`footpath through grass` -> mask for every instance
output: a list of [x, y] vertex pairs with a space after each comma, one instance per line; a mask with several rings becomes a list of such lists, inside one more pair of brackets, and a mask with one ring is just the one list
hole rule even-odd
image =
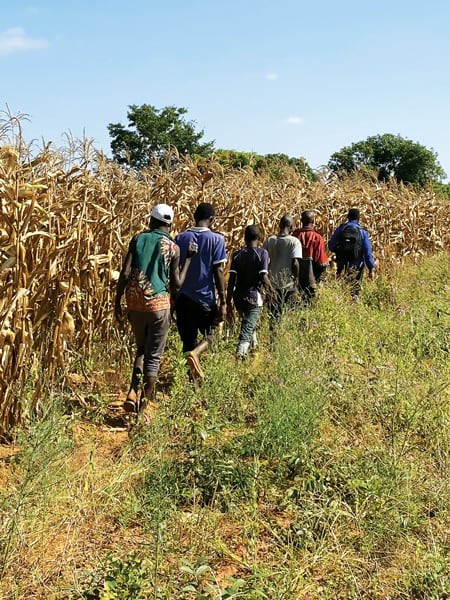
[[[360, 303], [352, 303], [346, 291], [333, 281], [326, 282], [312, 308], [287, 313], [275, 338], [271, 340], [266, 323], [261, 324], [259, 351], [245, 363], [234, 362], [236, 331], [223, 336], [205, 361], [207, 379], [198, 391], [188, 381], [176, 336], [172, 336], [164, 367], [171, 379], [151, 426], [126, 432], [105, 426], [106, 406], [114, 389], [112, 376], [89, 399], [95, 410], [73, 409], [73, 392], [64, 390], [50, 399], [39, 418], [17, 433], [15, 446], [0, 449], [0, 597], [7, 599], [101, 600], [266, 598], [271, 600], [442, 599], [450, 598], [450, 296], [449, 257], [441, 254], [398, 269], [365, 285]], [[129, 373], [118, 371], [123, 390]], [[102, 369], [99, 361], [91, 371]]]

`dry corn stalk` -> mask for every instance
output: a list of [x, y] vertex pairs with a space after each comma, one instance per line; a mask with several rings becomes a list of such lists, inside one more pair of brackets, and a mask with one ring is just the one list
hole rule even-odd
[[[213, 161], [197, 164], [187, 159], [166, 170], [155, 164], [140, 174], [128, 173], [100, 156], [93, 157], [88, 148], [81, 147], [79, 164], [74, 165], [73, 157], [46, 148], [32, 161], [21, 145], [0, 147], [0, 434], [5, 433], [41, 400], [51, 385], [70, 371], [71, 351], [90, 354], [94, 337], [106, 344], [116, 330], [112, 320], [112, 302], [119, 269], [130, 237], [145, 226], [145, 217], [151, 205], [164, 201], [175, 206], [174, 233], [191, 225], [195, 208], [199, 201], [213, 202], [217, 213], [215, 228], [225, 235], [229, 254], [241, 245], [245, 226], [251, 223], [259, 224], [265, 236], [275, 231], [280, 217], [288, 212], [298, 221], [302, 209], [316, 210], [318, 228], [327, 239], [335, 227], [343, 221], [349, 207], [356, 206], [362, 210], [362, 224], [369, 229], [377, 261], [386, 262], [406, 256], [438, 251], [450, 245], [450, 215], [445, 202], [437, 198], [432, 190], [416, 191], [396, 183], [381, 184], [356, 177], [339, 180], [320, 179], [312, 183], [287, 168], [283, 177], [275, 181], [264, 175], [257, 175], [250, 169], [227, 171]], [[30, 398], [23, 393], [30, 378], [38, 381]]]

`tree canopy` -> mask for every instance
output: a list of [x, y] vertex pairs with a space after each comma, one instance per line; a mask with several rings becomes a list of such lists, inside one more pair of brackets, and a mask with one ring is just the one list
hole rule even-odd
[[251, 152], [246, 152], [231, 150], [219, 149], [214, 152], [214, 156], [218, 161], [222, 165], [229, 168], [241, 168], [250, 167], [257, 173], [261, 173], [265, 172], [275, 179], [283, 177], [284, 168], [291, 168], [297, 172], [311, 180], [314, 178], [314, 172], [303, 157], [298, 158], [292, 157], [282, 153], [261, 155]]
[[112, 139], [111, 148], [114, 159], [121, 164], [125, 164], [138, 169], [144, 168], [156, 157], [160, 158], [164, 157], [170, 148], [176, 148], [180, 154], [207, 156], [213, 151], [213, 142], [201, 143], [200, 141], [204, 134], [203, 130], [196, 131], [194, 122], [185, 120], [183, 116], [187, 113], [187, 109], [170, 106], [159, 109], [147, 104], [140, 105], [130, 105], [127, 114], [128, 128], [120, 123], [109, 123], [108, 128], [109, 134]]
[[439, 181], [446, 176], [441, 166], [437, 160], [437, 154], [420, 144], [393, 134], [370, 136], [366, 140], [357, 142], [340, 150], [331, 156], [328, 165], [331, 170], [337, 173], [351, 173], [365, 168], [377, 172], [378, 180], [386, 180], [392, 176], [400, 182], [423, 186], [431, 182]]

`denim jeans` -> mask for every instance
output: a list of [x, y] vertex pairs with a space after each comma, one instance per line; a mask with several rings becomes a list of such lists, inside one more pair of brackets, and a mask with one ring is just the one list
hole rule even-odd
[[241, 318], [241, 327], [238, 346], [236, 352], [240, 356], [245, 357], [247, 354], [255, 334], [256, 327], [262, 308], [261, 306], [257, 306], [244, 301], [235, 302], [236, 308]]

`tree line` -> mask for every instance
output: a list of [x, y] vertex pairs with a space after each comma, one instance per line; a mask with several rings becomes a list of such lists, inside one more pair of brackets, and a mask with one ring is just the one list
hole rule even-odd
[[[128, 106], [126, 126], [121, 123], [109, 123], [108, 129], [111, 140], [111, 148], [114, 160], [125, 166], [139, 170], [144, 168], [156, 160], [164, 160], [170, 150], [176, 149], [179, 154], [194, 157], [213, 157], [226, 167], [233, 168], [251, 167], [257, 172], [267, 172], [275, 178], [281, 175], [283, 166], [288, 166], [310, 179], [314, 179], [315, 173], [304, 158], [290, 157], [286, 154], [278, 153], [262, 155], [248, 152], [214, 148], [214, 141], [203, 142], [204, 130], [197, 130], [196, 123], [186, 118], [187, 108], [170, 106], [159, 109], [149, 104], [137, 105]], [[446, 174], [438, 161], [437, 153], [421, 144], [390, 133], [376, 135], [342, 148], [331, 156], [327, 165], [330, 172], [338, 177], [357, 172], [366, 172], [380, 181], [385, 181], [394, 177], [398, 182], [420, 186], [433, 185], [436, 191], [441, 191], [450, 197], [450, 185], [441, 183]]]

